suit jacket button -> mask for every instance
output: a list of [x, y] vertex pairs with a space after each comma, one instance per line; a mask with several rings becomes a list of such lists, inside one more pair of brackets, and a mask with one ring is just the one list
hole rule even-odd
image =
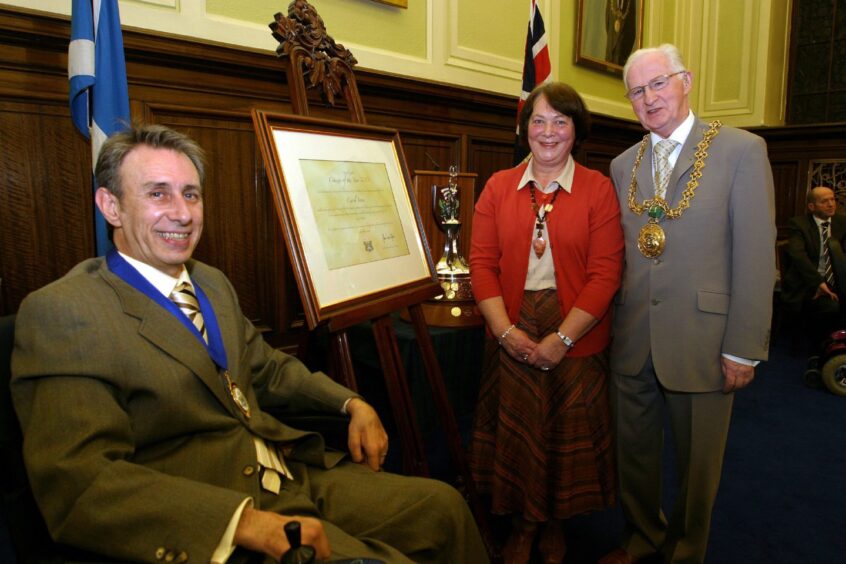
[[254, 466], [245, 466], [243, 470], [243, 475], [248, 477], [254, 475], [256, 471], [256, 470]]
[[157, 560], [162, 560], [164, 557], [166, 553], [166, 549], [163, 547], [159, 547], [156, 551], [155, 555]]
[[168, 551], [165, 556], [164, 560], [167, 562], [171, 562], [175, 559], [175, 555], [173, 551]]
[[175, 562], [179, 563], [183, 563], [188, 561], [188, 556], [186, 552], [185, 551], [181, 551], [176, 557]]

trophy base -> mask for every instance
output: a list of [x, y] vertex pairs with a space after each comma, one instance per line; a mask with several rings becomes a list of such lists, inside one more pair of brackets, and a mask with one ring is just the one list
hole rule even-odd
[[[464, 273], [456, 274], [438, 274], [438, 280], [444, 293], [422, 303], [421, 306], [427, 325], [438, 327], [448, 327], [465, 328], [478, 327], [484, 325], [484, 319], [479, 311], [472, 294], [469, 274]], [[406, 321], [411, 321], [408, 312], [403, 310], [400, 317]]]
[[[420, 304], [427, 325], [434, 327], [457, 328], [471, 328], [483, 326], [484, 320], [479, 312], [475, 302], [439, 302], [427, 301]], [[400, 318], [410, 323], [410, 316], [404, 308], [400, 313]]]

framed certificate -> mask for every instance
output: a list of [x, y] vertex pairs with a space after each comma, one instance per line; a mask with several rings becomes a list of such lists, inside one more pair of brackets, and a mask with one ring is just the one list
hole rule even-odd
[[438, 292], [435, 270], [426, 240], [397, 130], [253, 110], [252, 114], [278, 216], [281, 224], [310, 329], [336, 316], [362, 310], [361, 320], [380, 315], [423, 300]]

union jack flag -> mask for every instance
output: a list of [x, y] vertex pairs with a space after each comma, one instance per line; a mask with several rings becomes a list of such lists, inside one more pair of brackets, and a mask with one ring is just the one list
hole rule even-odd
[[529, 153], [519, 145], [519, 115], [529, 94], [536, 86], [552, 80], [547, 36], [541, 13], [536, 0], [531, 0], [531, 4], [524, 58], [521, 92], [517, 110], [518, 122], [516, 131], [517, 137], [515, 141], [514, 160], [515, 164], [520, 163]]

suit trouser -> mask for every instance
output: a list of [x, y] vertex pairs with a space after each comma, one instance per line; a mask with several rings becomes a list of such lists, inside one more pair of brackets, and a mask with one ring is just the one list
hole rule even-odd
[[464, 499], [452, 486], [440, 481], [373, 471], [358, 464], [346, 461], [331, 469], [323, 469], [288, 460], [287, 464], [294, 475], [295, 480], [283, 480], [280, 494], [262, 493], [261, 508], [282, 514], [311, 516], [321, 519], [332, 550], [331, 559], [374, 558], [390, 563], [416, 562], [485, 563], [488, 558], [476, 525]]
[[[614, 373], [612, 380], [612, 406], [615, 422], [620, 498], [627, 525], [622, 547], [638, 558], [655, 552], [661, 552], [666, 562], [704, 562], [707, 546], [713, 505], [718, 489], [734, 394], [725, 394], [721, 391], [698, 393], [672, 392], [662, 387], [657, 379], [650, 354], [643, 369], [635, 376]], [[678, 475], [678, 490], [669, 523], [662, 509], [662, 459], [665, 415], [668, 416], [675, 444]]]

